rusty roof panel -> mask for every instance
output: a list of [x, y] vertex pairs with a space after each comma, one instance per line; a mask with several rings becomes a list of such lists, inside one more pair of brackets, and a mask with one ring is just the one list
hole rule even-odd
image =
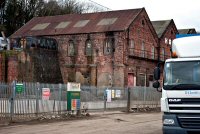
[[[13, 34], [11, 37], [16, 37], [31, 36], [40, 36], [51, 35], [72, 34], [91, 33], [98, 32], [117, 31], [121, 31], [127, 29], [132, 22], [133, 22], [135, 18], [144, 8], [140, 8], [138, 9], [120, 10], [116, 11], [100, 12], [96, 13], [78, 14], [72, 14], [53, 16], [40, 17], [36, 17], [31, 20]], [[37, 27], [38, 25], [42, 24], [46, 24], [49, 23], [49, 25], [48, 26], [44, 25], [47, 27], [41, 26], [38, 30]], [[30, 30], [33, 29], [35, 30]]]

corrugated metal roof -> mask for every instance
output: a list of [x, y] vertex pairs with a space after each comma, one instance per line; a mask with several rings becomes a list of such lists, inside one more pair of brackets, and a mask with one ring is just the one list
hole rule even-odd
[[197, 33], [195, 29], [196, 28], [190, 28], [186, 29], [178, 29], [180, 35], [181, 34], [196, 34]]
[[159, 38], [162, 36], [166, 29], [169, 25], [172, 20], [161, 20], [157, 21], [151, 21], [156, 32]]
[[[53, 35], [70, 34], [91, 33], [100, 32], [117, 31], [121, 31], [127, 29], [132, 22], [133, 22], [136, 17], [144, 8], [140, 8], [138, 9], [120, 10], [116, 11], [100, 12], [96, 13], [80, 14], [71, 14], [55, 16], [40, 17], [36, 17], [31, 20], [26, 24], [14, 33], [11, 37], [16, 38], [14, 37], [32, 36]], [[49, 25], [45, 25], [43, 24], [48, 24], [49, 22]], [[38, 24], [40, 28], [36, 28], [38, 27]]]

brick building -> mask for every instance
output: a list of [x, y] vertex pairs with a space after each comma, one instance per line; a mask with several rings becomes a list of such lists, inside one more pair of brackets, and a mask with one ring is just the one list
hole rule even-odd
[[178, 31], [174, 22], [172, 18], [171, 20], [166, 20], [152, 21], [153, 26], [156, 31], [157, 34], [159, 39], [158, 44], [159, 44], [160, 54], [158, 57], [160, 61], [165, 61], [166, 59], [171, 57], [171, 47], [173, 39], [177, 38], [176, 37], [176, 34], [178, 34]]
[[[159, 33], [155, 26], [159, 24], [153, 26], [144, 7], [139, 9], [135, 9], [114, 11], [94, 13], [84, 14], [73, 14], [57, 16], [43, 17], [38, 17], [34, 18], [12, 35], [12, 38], [19, 40], [22, 38], [33, 37], [35, 42], [25, 44], [24, 48], [28, 49], [32, 48], [45, 47], [47, 48], [51, 41], [42, 42], [43, 38], [47, 38], [56, 40], [59, 63], [54, 65], [59, 66], [63, 81], [64, 83], [71, 82], [79, 82], [83, 85], [123, 87], [128, 85], [131, 86], [151, 86], [153, 79], [153, 69], [161, 58], [160, 51], [162, 55], [162, 48], [165, 48], [163, 55], [164, 55], [163, 60], [170, 54], [170, 43], [175, 37], [177, 30], [173, 20], [168, 21], [160, 25], [165, 27]], [[166, 45], [166, 39], [167, 38], [168, 42]]]

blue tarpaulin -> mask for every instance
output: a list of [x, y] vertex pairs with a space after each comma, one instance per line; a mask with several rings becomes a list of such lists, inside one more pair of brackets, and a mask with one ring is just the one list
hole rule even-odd
[[192, 36], [200, 36], [200, 34], [176, 34], [176, 38], [180, 38]]

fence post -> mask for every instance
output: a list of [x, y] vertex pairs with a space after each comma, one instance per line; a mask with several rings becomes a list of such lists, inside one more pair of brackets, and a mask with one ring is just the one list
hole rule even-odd
[[107, 96], [107, 92], [105, 88], [104, 93], [104, 111], [106, 111], [106, 106]]
[[15, 90], [16, 86], [16, 81], [13, 81], [12, 86], [12, 93], [11, 91], [12, 95], [11, 93], [10, 104], [11, 102], [10, 109], [10, 121], [12, 122], [13, 121], [14, 111], [14, 104], [15, 92], [16, 88]]
[[58, 110], [58, 114], [61, 114], [61, 101], [62, 89], [62, 85], [63, 84], [59, 83], [59, 99]]
[[128, 91], [127, 104], [127, 112], [130, 112], [130, 87], [128, 87], [127, 93]]
[[146, 85], [144, 88], [144, 93], [143, 104], [143, 108], [147, 107], [146, 106]]
[[39, 108], [39, 96], [40, 86], [39, 88], [40, 84], [38, 81], [36, 84], [37, 88], [36, 86], [37, 90], [36, 88], [36, 115], [38, 118]]

